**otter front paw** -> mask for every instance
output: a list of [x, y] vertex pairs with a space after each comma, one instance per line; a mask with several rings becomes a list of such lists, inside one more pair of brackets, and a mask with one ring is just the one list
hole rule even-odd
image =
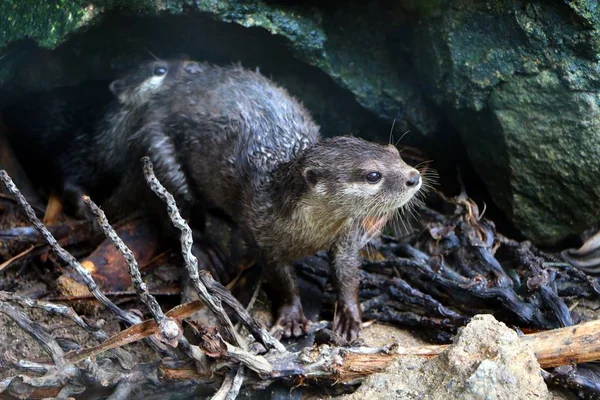
[[306, 319], [303, 313], [301, 304], [284, 305], [278, 308], [277, 313], [277, 319], [275, 323], [274, 330], [281, 332], [282, 336], [287, 338], [292, 336], [297, 337], [301, 336], [307, 333], [310, 326], [310, 321]]
[[349, 341], [355, 340], [358, 336], [360, 332], [362, 323], [359, 303], [355, 301], [349, 302], [339, 299], [333, 323], [333, 329]]

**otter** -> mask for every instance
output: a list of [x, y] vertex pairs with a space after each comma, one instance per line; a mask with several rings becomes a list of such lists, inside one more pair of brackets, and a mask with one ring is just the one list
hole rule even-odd
[[[202, 71], [191, 80], [178, 82], [151, 97], [137, 112], [137, 129], [129, 135], [129, 153], [136, 161], [147, 154], [153, 162], [156, 175], [175, 197], [181, 210], [185, 210], [200, 202], [221, 210], [235, 222], [261, 250], [266, 268], [266, 277], [273, 290], [276, 322], [285, 337], [305, 334], [310, 324], [303, 313], [292, 260], [329, 248], [333, 255], [333, 282], [337, 290], [337, 308], [333, 324], [335, 330], [351, 341], [358, 336], [361, 326], [361, 314], [358, 298], [360, 257], [359, 250], [381, 225], [414, 196], [421, 186], [420, 172], [405, 163], [394, 146], [377, 144], [350, 136], [321, 139], [318, 127], [304, 107], [283, 89], [259, 73], [236, 66], [223, 67], [201, 64]], [[124, 181], [125, 191], [133, 189], [138, 196], [144, 191], [132, 188], [144, 179], [138, 176]]]
[[[169, 60], [155, 60], [142, 63], [110, 83], [93, 81], [77, 86], [60, 88], [52, 91], [27, 95], [17, 99], [2, 109], [2, 120], [11, 134], [8, 139], [25, 166], [29, 175], [47, 189], [56, 189], [62, 192], [66, 205], [72, 207], [75, 215], [85, 217], [85, 209], [80, 196], [85, 193], [97, 198], [106, 197], [114, 188], [126, 161], [126, 135], [133, 121], [131, 117], [135, 109], [143, 105], [153, 95], [167, 88], [174, 83], [187, 80], [200, 72], [201, 68], [198, 63], [184, 59]], [[102, 147], [101, 156], [97, 156], [98, 147]]]

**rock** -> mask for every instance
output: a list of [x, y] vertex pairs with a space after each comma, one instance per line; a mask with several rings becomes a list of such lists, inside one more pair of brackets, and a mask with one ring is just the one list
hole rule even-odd
[[454, 343], [438, 357], [430, 360], [414, 357], [401, 358], [391, 365], [386, 372], [370, 376], [355, 393], [341, 398], [345, 400], [380, 399], [432, 399], [491, 400], [548, 399], [549, 394], [540, 372], [540, 368], [532, 350], [521, 342], [515, 332], [496, 320], [490, 315], [477, 315], [457, 335]]
[[600, 70], [597, 63], [600, 50], [600, 19], [595, 0], [568, 1], [563, 2], [527, 1], [505, 2], [492, 0], [476, 2], [441, 1], [439, 14], [430, 16], [419, 26], [414, 48], [415, 62], [431, 98], [442, 107], [461, 135], [470, 158], [495, 201], [526, 236], [540, 242], [552, 243], [572, 233], [577, 233], [600, 218], [600, 186], [597, 178], [600, 173], [600, 108]]
[[[429, 151], [436, 160], [460, 155], [464, 146], [473, 165], [497, 205], [528, 238], [545, 243], [556, 242], [600, 220], [599, 156], [600, 100], [600, 19], [595, 0], [560, 1], [552, 2], [540, 0], [458, 2], [450, 0], [410, 0], [399, 2], [348, 2], [342, 7], [333, 2], [310, 2], [300, 6], [281, 1], [189, 0], [121, 0], [106, 2], [48, 2], [44, 0], [7, 0], [0, 2], [0, 50], [0, 96], [30, 90], [44, 90], [89, 79], [106, 79], [111, 71], [147, 55], [143, 50], [147, 45], [160, 55], [183, 51], [210, 61], [251, 60], [251, 65], [279, 63], [275, 81], [288, 69], [290, 80], [301, 79], [295, 94], [314, 103], [307, 105], [330, 133], [363, 133], [356, 120], [387, 139], [386, 131], [395, 119], [397, 135], [411, 128], [410, 140]], [[304, 85], [305, 77], [297, 74], [292, 64], [317, 67], [326, 78]], [[49, 51], [29, 57], [33, 46], [9, 45], [28, 38]], [[340, 95], [323, 99], [331, 84], [356, 102], [340, 103]], [[240, 30], [264, 45], [262, 51], [253, 46]], [[132, 19], [114, 20], [104, 25], [106, 18], [121, 14]], [[148, 29], [149, 24], [162, 24], [159, 30]], [[296, 59], [282, 57], [282, 51], [288, 51]], [[32, 70], [23, 70], [24, 64], [37, 66]], [[454, 171], [441, 171], [444, 176], [454, 175]], [[328, 86], [321, 92], [312, 88]]]
[[[165, 0], [158, 2], [147, 0], [126, 0], [88, 5], [51, 6], [44, 0], [8, 0], [0, 4], [0, 15], [9, 15], [7, 23], [8, 29], [0, 32], [0, 48], [16, 40], [30, 38], [43, 47], [53, 48], [62, 43], [69, 34], [85, 26], [92, 26], [100, 20], [99, 16], [118, 6], [124, 6], [129, 10], [148, 15], [157, 15], [164, 12], [175, 14], [202, 12], [219, 21], [236, 23], [248, 28], [259, 27], [286, 39], [289, 47], [298, 58], [321, 69], [330, 76], [341, 86], [351, 91], [361, 105], [389, 122], [397, 119], [398, 129], [407, 129], [412, 126], [422, 133], [431, 133], [437, 131], [440, 118], [419, 92], [411, 78], [403, 79], [398, 70], [407, 69], [408, 65], [401, 65], [386, 51], [385, 21], [380, 18], [383, 11], [376, 5], [366, 8], [359, 3], [327, 14], [318, 9], [310, 7], [293, 7], [272, 2], [256, 1], [241, 2], [233, 0], [218, 1], [200, 0], [193, 2], [181, 0]], [[365, 57], [365, 48], [370, 52], [369, 56]]]
[[288, 39], [291, 48], [298, 57], [324, 71], [343, 87], [351, 91], [361, 105], [388, 121], [396, 120], [405, 127], [415, 126], [421, 133], [430, 134], [439, 129], [440, 117], [433, 108], [422, 96], [408, 71], [408, 64], [403, 64], [388, 51], [386, 41], [390, 22], [385, 13], [396, 11], [387, 9], [373, 1], [368, 8], [361, 2], [344, 4], [344, 7], [323, 11], [316, 9], [283, 7], [279, 4], [255, 2], [241, 2], [233, 0], [215, 2], [207, 0], [198, 2], [198, 8], [220, 20], [236, 22], [245, 26], [258, 26]]
[[49, 2], [37, 0], [7, 0], [0, 3], [0, 15], [3, 19], [0, 34], [0, 49], [11, 43], [25, 39], [32, 39], [41, 46], [51, 48], [64, 41], [67, 35], [85, 25], [97, 15], [95, 6], [84, 6], [78, 2], [61, 1], [59, 6], [56, 2]]

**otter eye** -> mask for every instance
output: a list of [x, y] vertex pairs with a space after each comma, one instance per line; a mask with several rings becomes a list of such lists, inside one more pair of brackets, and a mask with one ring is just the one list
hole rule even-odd
[[154, 70], [154, 75], [161, 76], [165, 74], [166, 74], [167, 70], [166, 68], [162, 67], [156, 67]]
[[381, 173], [375, 171], [368, 173], [366, 176], [366, 180], [370, 183], [374, 184], [380, 181], [382, 176]]

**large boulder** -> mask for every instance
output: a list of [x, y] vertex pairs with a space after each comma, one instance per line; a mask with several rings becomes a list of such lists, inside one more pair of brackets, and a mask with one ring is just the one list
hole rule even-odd
[[430, 15], [416, 30], [418, 39], [413, 42], [415, 63], [431, 99], [441, 106], [460, 134], [470, 158], [496, 203], [505, 210], [514, 223], [527, 236], [541, 242], [552, 242], [579, 231], [600, 218], [600, 69], [597, 64], [600, 53], [600, 12], [595, 1], [541, 1], [515, 1], [441, 2], [437, 15]]

